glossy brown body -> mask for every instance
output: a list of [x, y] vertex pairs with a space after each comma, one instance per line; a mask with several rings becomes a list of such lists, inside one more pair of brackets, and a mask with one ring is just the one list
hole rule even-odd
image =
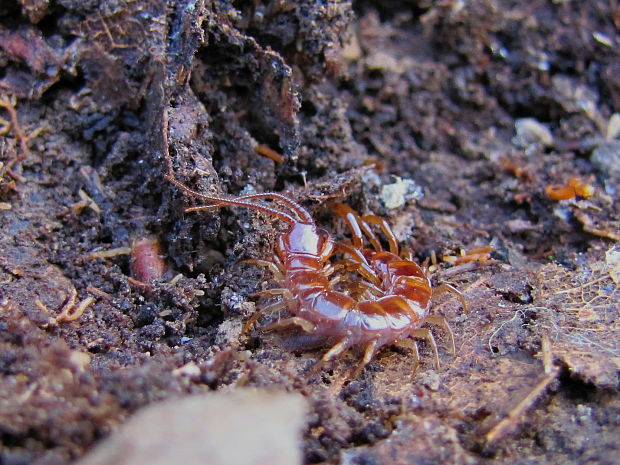
[[376, 342], [378, 348], [403, 337], [413, 328], [419, 328], [424, 322], [429, 310], [431, 297], [431, 288], [429, 280], [418, 265], [389, 252], [365, 249], [362, 254], [380, 282], [383, 295], [378, 295], [373, 298], [357, 300], [346, 293], [330, 289], [325, 263], [330, 256], [333, 249], [330, 238], [312, 223], [296, 223], [278, 240], [277, 251], [285, 275], [280, 285], [291, 293], [294, 303], [288, 307], [291, 312], [313, 324], [316, 333], [346, 341], [347, 346]]
[[[272, 261], [258, 260], [252, 261], [270, 268], [281, 288], [265, 291], [269, 295], [282, 295], [282, 300], [262, 311], [270, 311], [286, 307], [292, 316], [272, 325], [271, 329], [296, 325], [310, 333], [329, 337], [337, 342], [323, 357], [322, 362], [329, 361], [350, 347], [360, 345], [365, 347], [365, 356], [357, 372], [366, 364], [380, 347], [410, 336], [428, 338], [438, 359], [434, 339], [428, 330], [419, 328], [428, 320], [432, 294], [430, 281], [423, 269], [412, 261], [399, 256], [396, 241], [384, 220], [373, 216], [361, 218], [346, 205], [337, 204], [333, 210], [346, 221], [353, 236], [353, 244], [334, 242], [326, 231], [318, 228], [311, 216], [303, 207], [281, 194], [269, 193], [232, 197], [199, 194], [168, 176], [170, 181], [191, 195], [213, 203], [209, 205], [191, 208], [186, 211], [195, 211], [218, 208], [226, 205], [245, 207], [268, 213], [287, 223], [288, 227], [279, 238], [276, 245], [277, 258]], [[342, 252], [348, 272], [356, 272], [362, 279], [341, 283], [341, 279], [329, 280], [334, 268], [329, 262], [336, 251]], [[368, 224], [378, 224], [388, 236], [391, 251], [384, 251]], [[375, 250], [362, 247], [362, 232], [367, 236]], [[268, 204], [264, 203], [265, 198], [274, 201]], [[435, 320], [436, 324], [448, 325]]]

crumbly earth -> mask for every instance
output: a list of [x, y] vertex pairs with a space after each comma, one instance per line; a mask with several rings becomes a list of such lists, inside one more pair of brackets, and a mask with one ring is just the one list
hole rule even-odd
[[[472, 0], [468, 2], [369, 1], [87, 0], [3, 0], [0, 9], [0, 464], [66, 464], [82, 456], [140, 407], [177, 395], [248, 386], [302, 393], [310, 405], [303, 445], [305, 463], [394, 464], [453, 463], [616, 464], [620, 446], [619, 370], [620, 190], [620, 8], [613, 2]], [[268, 273], [242, 260], [270, 257], [282, 225], [267, 216], [239, 209], [185, 213], [184, 208], [200, 205], [163, 178], [171, 169], [177, 178], [200, 192], [286, 192], [304, 205], [337, 240], [347, 240], [347, 230], [329, 208], [334, 199], [388, 219], [398, 238], [421, 263], [437, 255], [432, 281], [453, 283], [466, 297], [470, 312], [464, 313], [454, 297], [440, 297], [432, 312], [446, 316], [455, 334], [456, 354], [441, 329], [435, 328], [441, 363], [437, 369], [429, 347], [420, 341], [421, 363], [414, 372], [410, 348], [385, 347], [356, 379], [347, 378], [361, 356], [353, 350], [307, 381], [309, 368], [324, 352], [325, 343], [293, 331], [241, 334], [243, 322], [263, 304], [251, 294], [274, 285]], [[546, 195], [547, 186], [566, 183], [572, 176], [593, 187], [592, 197], [555, 200]], [[256, 152], [260, 144], [282, 154], [281, 163]], [[475, 247], [491, 247], [475, 256]]]

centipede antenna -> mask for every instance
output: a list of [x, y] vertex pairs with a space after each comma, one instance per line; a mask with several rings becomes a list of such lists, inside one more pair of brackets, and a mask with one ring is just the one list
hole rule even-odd
[[184, 212], [191, 212], [215, 210], [225, 206], [239, 206], [264, 212], [276, 217], [290, 224], [297, 222], [296, 219], [287, 213], [281, 211], [269, 206], [251, 202], [240, 202], [235, 198], [223, 201], [218, 201], [218, 203], [186, 208]]
[[204, 206], [191, 207], [185, 210], [187, 212], [191, 212], [205, 210], [212, 210], [220, 208], [224, 206], [234, 206], [243, 207], [267, 213], [281, 220], [290, 224], [293, 224], [297, 222], [295, 218], [287, 213], [283, 212], [272, 207], [251, 202], [238, 201], [236, 198], [218, 198], [216, 205], [202, 205]]
[[299, 219], [305, 222], [309, 223], [313, 223], [314, 221], [308, 211], [299, 204], [293, 200], [281, 194], [272, 192], [267, 192], [265, 193], [260, 193], [243, 195], [235, 198], [235, 199], [243, 201], [262, 198], [269, 199], [273, 199], [281, 202], [288, 206], [292, 211], [298, 215]]
[[[164, 177], [170, 182], [189, 195], [211, 202], [215, 202], [216, 204], [189, 208], [188, 211], [192, 211], [207, 210], [221, 207], [222, 206], [236, 206], [248, 208], [267, 213], [277, 218], [290, 224], [294, 224], [298, 221], [289, 214], [271, 207], [241, 200], [237, 198], [231, 198], [218, 195], [207, 195], [199, 192], [192, 189], [168, 175]], [[303, 209], [300, 205], [299, 209]]]

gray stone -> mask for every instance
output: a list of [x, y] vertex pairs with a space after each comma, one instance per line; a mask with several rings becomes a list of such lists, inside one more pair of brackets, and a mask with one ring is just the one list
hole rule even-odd
[[606, 178], [610, 178], [613, 180], [620, 180], [620, 141], [611, 140], [602, 143], [592, 152], [591, 161], [598, 171]]

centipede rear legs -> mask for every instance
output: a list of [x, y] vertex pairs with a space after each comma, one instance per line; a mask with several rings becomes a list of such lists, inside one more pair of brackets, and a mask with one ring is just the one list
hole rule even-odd
[[333, 360], [340, 355], [349, 348], [349, 342], [345, 339], [340, 341], [330, 348], [323, 356], [320, 360], [313, 365], [306, 376], [307, 380], [311, 379], [325, 364]]
[[394, 342], [394, 345], [405, 348], [411, 350], [412, 354], [413, 362], [413, 367], [412, 374], [415, 374], [420, 364], [420, 360], [418, 347], [417, 343], [414, 339], [407, 338], [401, 339]]
[[286, 308], [288, 305], [287, 301], [281, 300], [276, 302], [258, 310], [248, 319], [244, 325], [240, 334], [242, 336], [247, 334], [254, 326], [257, 321], [263, 316], [268, 314], [277, 312]]
[[[376, 215], [368, 215], [361, 217], [362, 222], [372, 224], [380, 227], [380, 228], [387, 240], [390, 252], [396, 255], [400, 255], [398, 242], [395, 235], [386, 220]], [[377, 250], [381, 250], [380, 246]]]
[[456, 354], [454, 334], [445, 317], [437, 315], [428, 315], [426, 319], [427, 323], [436, 325], [442, 327], [448, 336], [450, 343], [453, 356]]
[[431, 348], [434, 354], [435, 360], [436, 368], [440, 368], [440, 363], [438, 349], [434, 336], [428, 328], [417, 328], [419, 329], [414, 329], [409, 332], [409, 335], [414, 338], [420, 338], [425, 339]]
[[443, 283], [432, 289], [432, 300], [434, 300], [441, 295], [448, 293], [453, 294], [458, 298], [460, 302], [465, 313], [469, 312], [468, 311], [468, 306], [464, 296], [462, 292], [461, 292], [456, 288], [450, 284], [446, 283]]
[[264, 260], [256, 259], [243, 260], [243, 263], [249, 264], [253, 264], [265, 267], [269, 269], [272, 273], [274, 280], [279, 283], [284, 280], [284, 275], [285, 271], [282, 265], [273, 261]]
[[[464, 312], [468, 313], [468, 306], [463, 294], [453, 286], [447, 283], [443, 283], [432, 289], [432, 298], [433, 301], [442, 294], [448, 293], [456, 295], [462, 306]], [[445, 317], [437, 315], [429, 315], [426, 319], [427, 322], [441, 327], [445, 330], [450, 340], [453, 356], [456, 352], [454, 334]]]
[[[289, 289], [283, 288], [272, 288], [254, 293], [253, 296], [281, 296], [282, 300], [276, 302], [255, 312], [248, 320], [245, 324], [242, 330], [241, 335], [247, 334], [261, 317], [267, 314], [276, 312], [288, 308], [290, 312], [293, 301], [293, 296]], [[309, 333], [314, 332], [315, 328], [311, 322], [301, 317], [294, 316], [273, 323], [260, 328], [261, 331], [269, 331], [276, 330], [293, 326], [297, 326]], [[264, 260], [246, 260], [245, 263], [251, 263], [266, 267], [272, 272], [274, 280], [280, 284], [284, 279], [284, 271], [280, 262]]]
[[372, 359], [377, 349], [377, 341], [373, 340], [367, 344], [365, 348], [363, 357], [358, 366], [355, 370], [351, 376], [351, 378], [355, 378], [360, 375], [363, 370], [366, 366]]
[[265, 326], [260, 329], [263, 331], [270, 331], [285, 328], [292, 326], [296, 326], [300, 327], [305, 331], [309, 333], [314, 332], [315, 328], [313, 323], [301, 317], [293, 316]]
[[[283, 299], [269, 305], [255, 312], [247, 321], [242, 328], [241, 335], [245, 335], [252, 329], [255, 324], [262, 316], [282, 310], [286, 308], [290, 311], [290, 307], [292, 300], [292, 296], [289, 289], [279, 288], [270, 289], [253, 294], [256, 295], [281, 295]], [[261, 331], [270, 331], [285, 328], [291, 326], [298, 326], [308, 333], [313, 332], [315, 328], [311, 322], [303, 318], [294, 316], [273, 323], [260, 328]]]

